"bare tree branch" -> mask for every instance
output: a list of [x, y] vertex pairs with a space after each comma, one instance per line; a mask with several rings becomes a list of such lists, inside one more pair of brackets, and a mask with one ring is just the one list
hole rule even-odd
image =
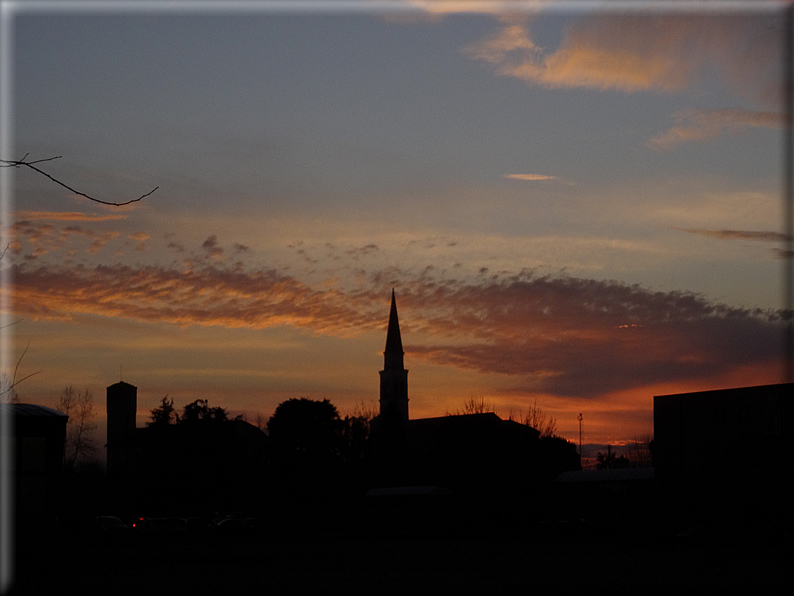
[[62, 391], [57, 409], [68, 416], [67, 426], [64, 447], [64, 462], [68, 470], [73, 470], [81, 456], [92, 454], [96, 449], [96, 443], [91, 434], [98, 426], [94, 421], [96, 414], [94, 407], [92, 393], [87, 389], [81, 393], [75, 392], [72, 386], [68, 386]]
[[15, 325], [20, 323], [25, 320], [23, 319], [19, 319], [4, 325], [0, 325], [0, 329], [4, 329]]
[[7, 376], [5, 372], [2, 373], [2, 383], [0, 383], [0, 399], [4, 400], [6, 399], [15, 400], [15, 387], [25, 380], [42, 372], [42, 371], [31, 373], [17, 380], [17, 373], [23, 359], [29, 347], [30, 343], [29, 341], [28, 344], [18, 360], [14, 370], [13, 376], [10, 382], [6, 385]]
[[31, 161], [26, 161], [28, 154], [25, 154], [21, 160], [0, 160], [0, 167], [16, 167], [25, 166], [41, 174], [57, 184], [80, 196], [82, 196], [94, 202], [106, 205], [115, 206], [122, 206], [137, 202], [154, 193], [159, 187], [159, 186], [135, 199], [120, 203], [104, 201], [90, 196], [71, 187], [50, 175], [34, 165], [40, 163], [62, 158], [62, 156], [57, 156]]

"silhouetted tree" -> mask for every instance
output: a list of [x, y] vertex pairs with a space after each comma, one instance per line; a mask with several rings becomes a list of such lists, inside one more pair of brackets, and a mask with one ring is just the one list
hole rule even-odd
[[597, 469], [622, 469], [631, 467], [631, 463], [629, 459], [623, 455], [617, 456], [610, 450], [605, 454], [600, 451], [597, 455]]
[[87, 456], [96, 450], [96, 445], [91, 433], [97, 426], [94, 420], [96, 414], [93, 407], [93, 398], [91, 392], [87, 389], [81, 393], [76, 393], [72, 386], [66, 386], [62, 392], [57, 409], [68, 416], [64, 454], [64, 463], [67, 469], [72, 470], [79, 458]]
[[550, 437], [554, 436], [557, 430], [556, 419], [548, 415], [539, 408], [536, 400], [528, 408], [521, 421], [522, 423], [539, 431], [542, 437]]
[[23, 381], [40, 373], [42, 371], [33, 372], [18, 379], [18, 373], [23, 359], [29, 347], [28, 343], [16, 363], [13, 373], [10, 375], [5, 371], [0, 372], [0, 403], [14, 403], [18, 402], [18, 396], [15, 388]]
[[15, 384], [12, 378], [4, 371], [0, 375], [0, 403], [18, 403], [18, 395], [15, 389]]
[[171, 425], [179, 422], [179, 417], [173, 404], [173, 398], [169, 400], [167, 395], [162, 398], [161, 404], [159, 407], [152, 409], [150, 415], [151, 421], [146, 423], [148, 427], [156, 426]]
[[340, 453], [343, 424], [336, 407], [328, 400], [317, 401], [304, 398], [293, 398], [279, 404], [267, 424], [268, 433], [274, 449], [283, 454], [297, 454], [313, 457], [330, 455], [334, 456]]
[[467, 399], [462, 410], [457, 410], [452, 413], [447, 412], [447, 415], [463, 415], [480, 414], [494, 412], [494, 408], [492, 403], [488, 401], [485, 397], [478, 393]]
[[341, 426], [342, 431], [343, 457], [346, 463], [354, 464], [363, 462], [369, 455], [370, 440], [372, 417], [354, 416], [345, 416]]
[[581, 470], [581, 459], [575, 444], [559, 436], [540, 436], [540, 463], [543, 475], [548, 480], [552, 480], [562, 472], [567, 471]]
[[216, 407], [210, 408], [207, 400], [197, 399], [184, 407], [183, 414], [181, 422], [188, 424], [204, 421], [205, 422], [220, 422], [227, 421], [228, 417], [226, 411], [221, 407]]

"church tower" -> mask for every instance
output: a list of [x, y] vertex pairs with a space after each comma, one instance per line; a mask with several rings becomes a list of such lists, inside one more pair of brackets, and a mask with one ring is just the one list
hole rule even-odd
[[122, 476], [130, 472], [136, 422], [137, 400], [137, 387], [122, 381], [107, 387], [107, 403], [106, 404], [107, 418], [107, 470], [109, 476]]
[[404, 429], [408, 426], [408, 401], [407, 378], [408, 371], [404, 367], [403, 352], [394, 290], [392, 290], [391, 304], [386, 343], [384, 354], [384, 370], [380, 371], [380, 415], [382, 419], [390, 419]]

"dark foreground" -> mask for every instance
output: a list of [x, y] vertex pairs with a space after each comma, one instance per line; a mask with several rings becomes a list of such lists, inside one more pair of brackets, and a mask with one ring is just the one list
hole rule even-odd
[[792, 589], [792, 542], [772, 543], [713, 540], [644, 542], [581, 540], [460, 539], [293, 537], [276, 541], [230, 542], [187, 541], [176, 543], [103, 545], [93, 544], [44, 544], [17, 554], [17, 580], [12, 594], [150, 595], [157, 594], [403, 594], [453, 593], [530, 594], [581, 594], [607, 591], [614, 594], [662, 594], [687, 593], [790, 594]]

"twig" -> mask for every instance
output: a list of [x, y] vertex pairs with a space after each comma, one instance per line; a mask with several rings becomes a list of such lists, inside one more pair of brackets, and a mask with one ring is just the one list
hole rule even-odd
[[40, 163], [62, 158], [62, 156], [57, 156], [31, 161], [26, 161], [28, 154], [25, 154], [21, 160], [0, 160], [0, 167], [16, 167], [25, 166], [41, 174], [57, 184], [80, 196], [82, 196], [94, 202], [106, 205], [115, 206], [122, 206], [137, 202], [154, 193], [159, 187], [159, 186], [135, 199], [124, 202], [118, 203], [100, 200], [90, 196], [71, 187], [50, 175], [34, 165]]
[[0, 325], [0, 329], [4, 329], [15, 325], [20, 323], [25, 319], [19, 319], [17, 320], [12, 322], [4, 325]]
[[27, 375], [23, 377], [17, 381], [16, 378], [18, 370], [23, 359], [29, 347], [30, 343], [29, 341], [27, 345], [17, 362], [11, 382], [9, 386], [0, 391], [0, 395], [12, 392], [18, 384], [31, 377], [41, 373], [43, 371], [38, 371]]

